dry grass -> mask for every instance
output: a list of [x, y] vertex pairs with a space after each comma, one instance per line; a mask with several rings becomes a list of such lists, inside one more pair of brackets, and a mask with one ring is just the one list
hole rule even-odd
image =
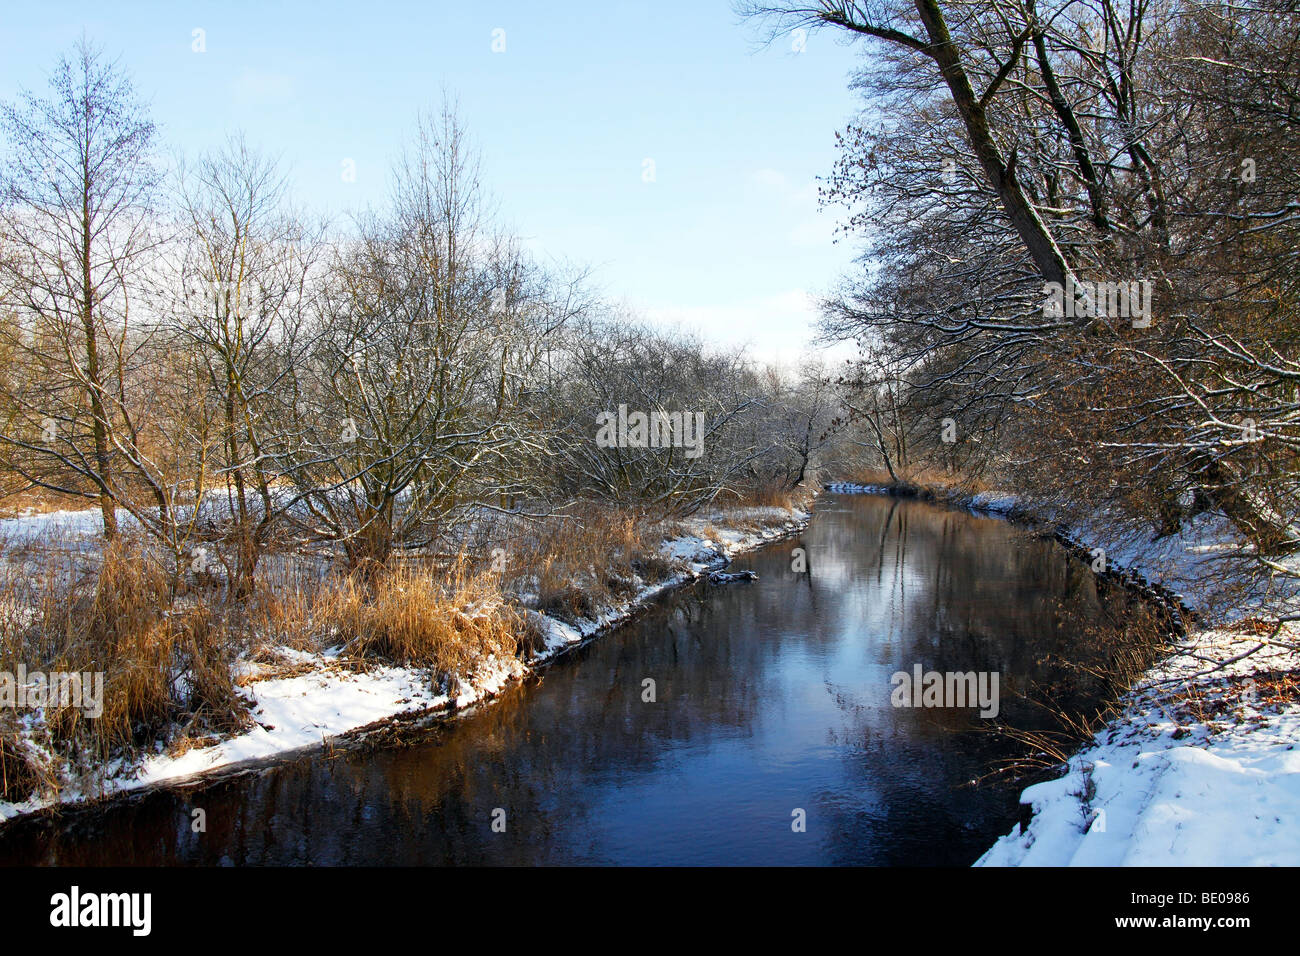
[[903, 486], [937, 494], [943, 490], [958, 488], [967, 493], [976, 494], [992, 490], [992, 486], [983, 478], [948, 472], [941, 468], [923, 465], [897, 468], [898, 481], [893, 480], [885, 469], [864, 468], [853, 471], [847, 480], [855, 484], [885, 486]]
[[[41, 740], [61, 761], [95, 771], [116, 757], [134, 758], [161, 745], [174, 754], [240, 731], [252, 723], [231, 667], [243, 650], [269, 662], [281, 647], [318, 651], [324, 644], [343, 644], [349, 668], [377, 660], [429, 669], [438, 681], [470, 674], [487, 657], [507, 658], [519, 652], [526, 632], [522, 613], [510, 604], [501, 573], [472, 568], [470, 561], [397, 563], [366, 576], [329, 573], [327, 560], [307, 555], [270, 555], [259, 569], [258, 588], [251, 599], [235, 600], [223, 589], [184, 588], [165, 559], [137, 540], [122, 539], [110, 545], [87, 548], [42, 539], [4, 550], [0, 560], [0, 671], [102, 673], [104, 710], [97, 718], [76, 706], [46, 706]], [[0, 774], [7, 800], [34, 787], [47, 790], [58, 783], [43, 771], [13, 720], [0, 725]], [[574, 546], [599, 540], [617, 551], [634, 539], [627, 521], [587, 526], [564, 522], [555, 545]], [[560, 579], [562, 562], [547, 561], [549, 578]]]
[[89, 570], [47, 569], [50, 579], [36, 586], [11, 572], [0, 590], [0, 606], [11, 610], [0, 616], [0, 669], [13, 672], [21, 662], [30, 670], [103, 673], [103, 714], [96, 718], [73, 706], [47, 707], [45, 721], [54, 743], [71, 755], [84, 750], [101, 760], [161, 741], [178, 723], [186, 730], [229, 732], [247, 725], [243, 699], [236, 693], [229, 668], [237, 646], [223, 609], [200, 603], [174, 603], [170, 578], [161, 563], [136, 542], [122, 540], [104, 548], [97, 568]]
[[784, 482], [765, 482], [732, 490], [719, 495], [703, 512], [718, 512], [725, 513], [758, 508], [770, 508], [788, 511], [807, 508], [816, 494], [814, 490], [820, 485], [820, 480], [811, 477], [802, 484], [790, 489]]
[[[268, 553], [259, 565], [255, 592], [241, 600], [222, 588], [187, 587], [185, 576], [172, 573], [168, 559], [139, 540], [123, 538], [109, 546], [75, 537], [59, 541], [39, 536], [14, 547], [0, 546], [0, 670], [99, 672], [104, 676], [103, 714], [95, 719], [76, 707], [47, 707], [41, 745], [71, 766], [97, 768], [116, 757], [132, 758], [161, 746], [174, 755], [248, 727], [250, 716], [231, 667], [242, 652], [265, 668], [250, 679], [297, 674], [310, 665], [283, 653], [287, 647], [309, 652], [340, 644], [345, 652], [334, 666], [363, 667], [376, 660], [428, 669], [437, 682], [468, 676], [488, 657], [503, 659], [535, 649], [536, 640], [514, 594], [535, 593], [539, 609], [563, 617], [592, 616], [672, 574], [676, 567], [658, 549], [672, 522], [654, 522], [642, 513], [586, 502], [550, 518], [495, 528], [470, 558], [397, 560], [371, 574], [347, 576], [332, 568], [327, 554]], [[49, 790], [59, 783], [10, 721], [0, 724], [0, 779], [6, 799], [34, 787]], [[761, 505], [782, 510], [806, 501], [804, 494], [767, 490], [731, 508]]]
[[[1079, 629], [1070, 660], [1057, 660], [1065, 672], [1057, 685], [1026, 696], [1041, 709], [1037, 725], [1017, 727], [1004, 723], [988, 730], [1015, 743], [1020, 753], [999, 763], [989, 777], [1007, 777], [1020, 781], [1038, 778], [1068, 762], [1072, 754], [1089, 745], [1100, 730], [1124, 713], [1126, 692], [1139, 683], [1153, 664], [1168, 652], [1168, 626], [1155, 609], [1140, 605], [1132, 607], [1124, 627], [1093, 624]], [[1078, 701], [1081, 696], [1095, 701], [1090, 710], [1079, 709]]]
[[264, 562], [259, 569], [257, 586], [248, 608], [249, 630], [260, 643], [254, 650], [252, 658], [257, 663], [272, 663], [271, 658], [280, 658], [276, 648], [286, 647], [301, 651], [320, 650], [320, 630], [317, 625], [318, 606], [324, 608], [337, 586], [322, 562], [310, 557], [294, 555]]
[[737, 503], [738, 506], [774, 507], [788, 510], [803, 505], [808, 493], [803, 487], [789, 488], [783, 483], [765, 483], [754, 488], [748, 489]]
[[611, 507], [588, 505], [550, 521], [518, 547], [510, 550], [506, 579], [533, 578], [532, 589], [537, 592], [540, 610], [565, 616], [588, 616], [636, 592], [638, 576], [643, 584], [660, 580], [672, 572], [671, 564], [657, 549], [662, 534], [634, 513]]
[[0, 800], [8, 802], [22, 802], [34, 794], [55, 791], [58, 786], [58, 780], [47, 761], [40, 759], [23, 740], [15, 723], [10, 719], [0, 715]]
[[[429, 562], [399, 563], [370, 574], [337, 575], [276, 590], [262, 589], [256, 612], [259, 633], [273, 645], [285, 643], [280, 638], [289, 636], [300, 646], [342, 644], [345, 652], [353, 656], [430, 669], [438, 680], [469, 673], [487, 657], [507, 658], [517, 653], [523, 629], [521, 616], [507, 603], [498, 574], [473, 569], [463, 555], [446, 567]], [[274, 652], [265, 646], [253, 657], [275, 664]]]
[[886, 470], [880, 469], [865, 467], [850, 470], [848, 474], [842, 480], [861, 485], [873, 485], [886, 486], [892, 484], [893, 480]]
[[1176, 685], [1161, 695], [1158, 700], [1167, 713], [1178, 725], [1174, 737], [1184, 736], [1189, 726], [1201, 725], [1214, 732], [1243, 721], [1259, 723], [1265, 719], [1261, 712], [1293, 706], [1300, 698], [1300, 667], [1274, 667]]
[[29, 514], [45, 514], [63, 511], [76, 511], [96, 506], [94, 500], [79, 496], [65, 495], [42, 489], [28, 489], [6, 493], [0, 488], [0, 518]]
[[[539, 595], [538, 610], [564, 617], [588, 617], [635, 594], [643, 586], [663, 581], [677, 569], [659, 548], [665, 539], [691, 533], [722, 540], [726, 537], [718, 526], [723, 524], [730, 531], [759, 531], [787, 520], [792, 509], [809, 508], [814, 493], [809, 488], [784, 489], [769, 486], [737, 498], [716, 501], [704, 521], [675, 519], [655, 521], [631, 511], [600, 504], [586, 504], [534, 531], [524, 546], [511, 549], [506, 580], [531, 579], [531, 589]], [[757, 509], [769, 509], [771, 513], [745, 513]]]

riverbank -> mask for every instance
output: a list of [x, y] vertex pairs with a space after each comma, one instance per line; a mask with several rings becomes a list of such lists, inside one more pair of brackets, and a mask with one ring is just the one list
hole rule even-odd
[[[1188, 613], [1177, 645], [1121, 700], [1122, 712], [1072, 756], [1059, 777], [1027, 788], [1020, 797], [1029, 820], [997, 841], [975, 864], [979, 866], [1151, 865], [1156, 866], [1300, 865], [1300, 832], [1292, 825], [1300, 812], [1300, 628], [1285, 619], [1296, 605], [1294, 589], [1234, 581], [1226, 588], [1223, 557], [1235, 545], [1226, 524], [1204, 514], [1179, 534], [1156, 542], [1108, 532], [1104, 515], [1089, 524], [1063, 527], [1051, 509], [1008, 495], [967, 493], [955, 488], [906, 488], [901, 493], [1046, 529], [1090, 555], [1102, 554], [1107, 572], [1156, 589]], [[832, 493], [895, 494], [888, 485], [828, 484]]]
[[[512, 683], [527, 677], [573, 649], [623, 623], [660, 596], [728, 565], [732, 557], [802, 530], [811, 517], [811, 500], [801, 505], [738, 507], [704, 513], [672, 523], [673, 532], [657, 544], [667, 574], [647, 582], [635, 574], [631, 594], [613, 601], [593, 602], [587, 614], [559, 614], [546, 610], [524, 609], [528, 625], [540, 638], [526, 659], [488, 657], [467, 673], [457, 674], [445, 691], [434, 688], [427, 669], [360, 660], [345, 653], [342, 645], [312, 651], [282, 645], [241, 656], [235, 665], [235, 682], [252, 718], [251, 727], [214, 742], [174, 752], [159, 751], [136, 761], [120, 758], [98, 768], [92, 778], [74, 773], [66, 763], [55, 767], [59, 787], [20, 802], [0, 802], [0, 823], [63, 805], [82, 803], [156, 787], [176, 785], [239, 771], [257, 764], [327, 746], [342, 745], [396, 723], [450, 717], [493, 699]], [[28, 745], [39, 748], [40, 711], [24, 715], [23, 727]], [[54, 514], [41, 520], [93, 529], [93, 516], [83, 519], [77, 514]], [[31, 533], [33, 522], [28, 520], [21, 530]], [[58, 760], [46, 750], [45, 759]]]

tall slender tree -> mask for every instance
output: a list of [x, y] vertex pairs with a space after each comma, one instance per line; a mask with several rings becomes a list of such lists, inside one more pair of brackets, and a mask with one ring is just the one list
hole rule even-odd
[[118, 495], [117, 434], [134, 428], [119, 397], [125, 394], [123, 375], [134, 354], [130, 325], [131, 279], [152, 244], [150, 206], [160, 176], [151, 158], [156, 129], [125, 73], [85, 39], [56, 65], [45, 97], [23, 90], [18, 103], [0, 106], [0, 123], [9, 151], [0, 170], [0, 225], [9, 254], [0, 259], [0, 288], [19, 317], [7, 344], [25, 357], [28, 374], [10, 384], [17, 390], [11, 397], [21, 411], [8, 421], [0, 438], [17, 450], [21, 474], [36, 487], [98, 499], [106, 537], [118, 533], [115, 504]]

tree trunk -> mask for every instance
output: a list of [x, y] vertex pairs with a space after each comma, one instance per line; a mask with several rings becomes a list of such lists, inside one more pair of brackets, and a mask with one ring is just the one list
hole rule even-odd
[[1071, 270], [1056, 242], [1026, 197], [1015, 175], [1013, 150], [1011, 160], [1005, 160], [992, 136], [984, 107], [980, 103], [961, 61], [961, 52], [950, 36], [944, 16], [936, 0], [915, 0], [915, 5], [931, 41], [927, 51], [939, 67], [965, 125], [970, 143], [1007, 215], [1045, 281], [1058, 283], [1064, 286]]
[[92, 429], [99, 483], [99, 499], [105, 538], [111, 540], [118, 536], [118, 527], [112, 490], [111, 460], [109, 449], [108, 432], [95, 328], [94, 302], [95, 294], [91, 261], [91, 217], [89, 187], [91, 174], [86, 160], [86, 167], [83, 171], [83, 192], [81, 266], [82, 294], [82, 321], [85, 340], [86, 370], [92, 419]]

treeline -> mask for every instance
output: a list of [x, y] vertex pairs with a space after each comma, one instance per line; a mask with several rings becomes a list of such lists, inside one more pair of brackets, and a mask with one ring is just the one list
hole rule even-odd
[[[397, 552], [435, 548], [447, 530], [485, 513], [545, 514], [576, 501], [608, 502], [651, 517], [683, 515], [713, 501], [793, 488], [808, 476], [832, 415], [825, 378], [815, 366], [799, 374], [778, 372], [684, 334], [654, 329], [593, 296], [583, 271], [553, 267], [530, 256], [493, 216], [465, 128], [451, 106], [422, 116], [392, 171], [389, 202], [335, 230], [292, 205], [285, 171], [237, 136], [215, 152], [162, 169], [158, 134], [125, 74], [85, 43], [55, 69], [47, 95], [25, 94], [0, 113], [7, 149], [0, 180], [0, 492], [57, 494], [98, 506], [108, 538], [118, 535], [123, 513], [186, 568], [209, 549], [220, 556], [240, 594], [252, 588], [259, 559], [278, 540], [318, 543], [336, 551], [351, 569], [382, 566]], [[699, 441], [597, 443], [598, 418], [621, 407], [703, 421]]]
[[839, 136], [840, 157], [823, 195], [847, 211], [849, 229], [865, 237], [863, 264], [826, 303], [826, 333], [859, 342], [863, 358], [849, 379], [852, 405], [886, 467], [988, 476], [1089, 511], [1105, 505], [1164, 535], [1206, 511], [1227, 516], [1266, 562], [1297, 550], [1297, 452], [1300, 434], [1300, 14], [1292, 0], [1165, 2], [985, 0], [957, 5], [928, 0], [745, 5], [776, 32], [801, 27], [854, 35], [867, 47], [856, 85], [865, 98], [861, 118]]

